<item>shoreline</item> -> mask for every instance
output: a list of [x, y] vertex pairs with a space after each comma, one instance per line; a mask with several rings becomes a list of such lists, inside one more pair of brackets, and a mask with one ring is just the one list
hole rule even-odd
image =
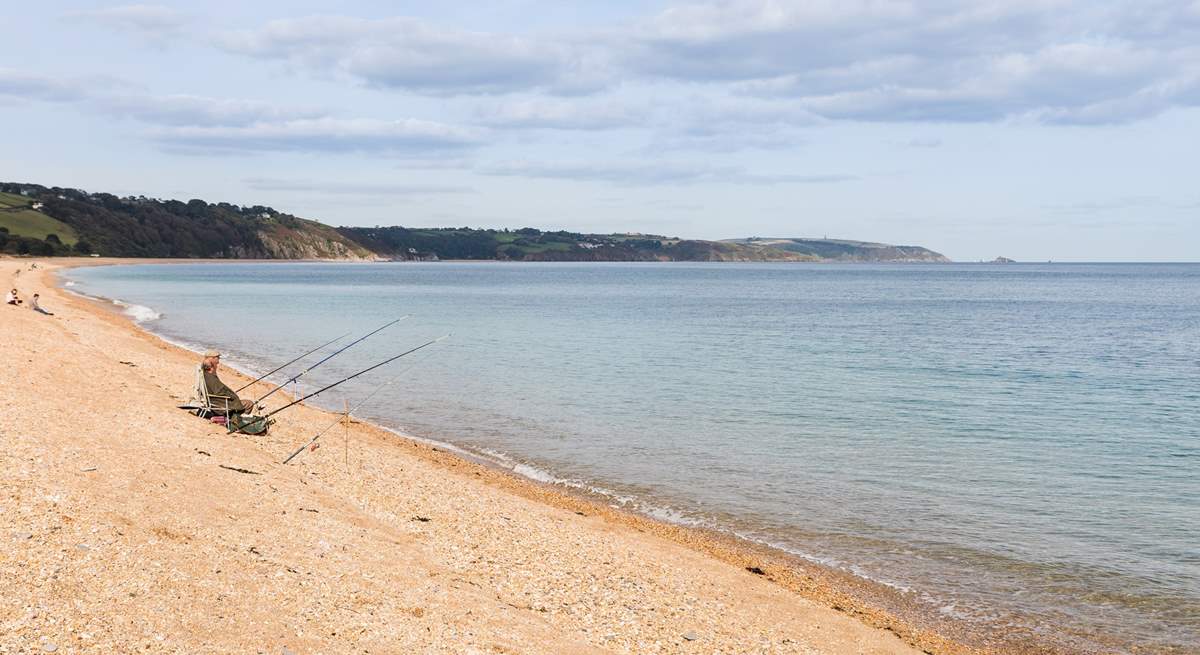
[[[425, 440], [354, 419], [350, 431], [379, 447], [396, 449], [440, 470], [473, 477], [494, 488], [554, 508], [602, 521], [609, 529], [655, 536], [725, 565], [734, 567], [754, 579], [760, 579], [799, 598], [815, 602], [835, 615], [848, 616], [877, 633], [876, 637], [896, 639], [931, 653], [1014, 652], [1012, 637], [977, 648], [968, 647], [926, 627], [919, 627], [899, 617], [903, 596], [857, 576], [807, 561], [774, 548], [713, 529], [679, 525], [608, 505], [607, 501], [555, 485], [536, 481], [485, 460], [477, 461], [467, 452], [456, 454]], [[54, 295], [56, 305], [77, 303], [95, 318], [105, 314], [126, 331], [160, 349], [194, 361], [194, 353], [162, 339], [111, 306], [53, 284], [47, 287]], [[117, 260], [66, 262], [41, 260], [43, 283], [48, 276], [59, 280], [57, 272], [76, 264], [84, 266], [100, 265], [197, 262], [190, 260]], [[330, 420], [337, 414], [306, 406], [303, 412]], [[1058, 652], [1030, 644], [1019, 652]], [[227, 377], [242, 382], [252, 379], [239, 372]], [[254, 441], [275, 442], [276, 427], [270, 437]], [[203, 423], [182, 412], [179, 418]], [[174, 382], [180, 390], [187, 385]], [[974, 635], [976, 642], [986, 636]]]

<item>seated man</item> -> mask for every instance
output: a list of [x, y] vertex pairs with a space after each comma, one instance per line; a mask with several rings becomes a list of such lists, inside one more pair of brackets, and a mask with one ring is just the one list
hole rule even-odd
[[5, 300], [6, 304], [14, 305], [18, 305], [22, 303], [22, 301], [19, 297], [17, 290], [15, 288], [6, 294]]
[[40, 306], [39, 301], [40, 296], [37, 292], [32, 296], [30, 308], [35, 311], [46, 315], [53, 316], [54, 314], [46, 310]]
[[252, 411], [254, 407], [253, 401], [244, 401], [239, 398], [236, 393], [221, 381], [217, 374], [220, 357], [220, 353], [211, 349], [205, 353], [201, 366], [205, 390], [211, 408], [217, 410], [223, 410], [227, 409], [229, 414], [238, 414]]

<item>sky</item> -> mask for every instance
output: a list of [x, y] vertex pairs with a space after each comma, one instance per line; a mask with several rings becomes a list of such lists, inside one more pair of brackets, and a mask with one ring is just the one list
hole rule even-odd
[[925, 246], [962, 262], [1008, 256], [1023, 261], [1196, 261], [1200, 235], [1200, 0], [1047, 0], [890, 2], [878, 0], [676, 2], [491, 0], [487, 2], [214, 2], [128, 5], [50, 0], [8, 12], [0, 53], [0, 179], [130, 195], [267, 205], [334, 225], [459, 226], [659, 234], [689, 238], [829, 237]]

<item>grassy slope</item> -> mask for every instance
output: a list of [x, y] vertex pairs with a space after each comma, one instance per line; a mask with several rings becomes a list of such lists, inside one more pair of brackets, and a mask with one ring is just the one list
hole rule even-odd
[[73, 245], [77, 242], [77, 235], [71, 227], [42, 213], [28, 209], [22, 209], [30, 206], [32, 201], [24, 196], [4, 193], [0, 193], [0, 226], [6, 227], [10, 234], [43, 239], [49, 234], [56, 234], [64, 244]]

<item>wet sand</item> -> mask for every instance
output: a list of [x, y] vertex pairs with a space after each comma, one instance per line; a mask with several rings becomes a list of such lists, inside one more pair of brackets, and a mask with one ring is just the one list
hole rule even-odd
[[[267, 436], [234, 435], [175, 407], [187, 399], [198, 357], [138, 329], [127, 319], [100, 304], [56, 289], [55, 268], [116, 262], [112, 260], [60, 260], [0, 259], [0, 281], [27, 297], [38, 291], [53, 317], [12, 306], [0, 307], [0, 329], [8, 367], [0, 379], [0, 461], [6, 481], [0, 499], [0, 652], [525, 653], [983, 653], [907, 623], [883, 608], [899, 601], [863, 581], [710, 532], [664, 524], [493, 469], [363, 422], [336, 427], [323, 437], [322, 446], [285, 466], [278, 463], [335, 416], [305, 405], [283, 412]], [[249, 379], [225, 368], [221, 376], [235, 388]]]

